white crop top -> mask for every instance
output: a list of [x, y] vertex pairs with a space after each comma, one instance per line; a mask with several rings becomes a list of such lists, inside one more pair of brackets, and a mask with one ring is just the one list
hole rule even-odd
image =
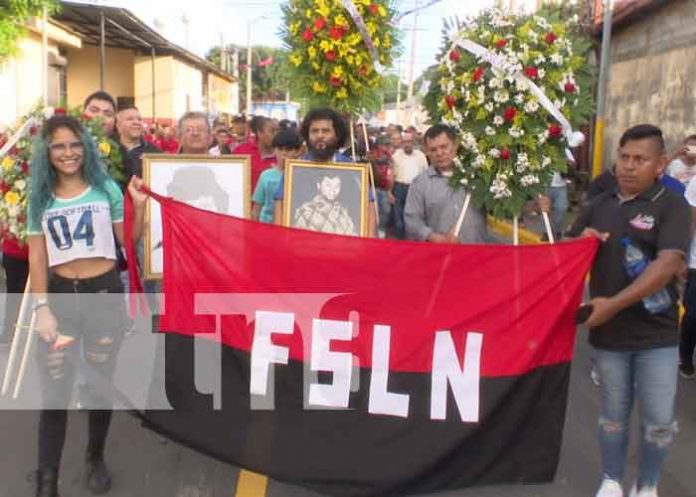
[[40, 226], [33, 221], [30, 207], [28, 215], [28, 235], [45, 234], [49, 268], [79, 259], [90, 258], [104, 258], [116, 260], [115, 243], [112, 224], [123, 222], [123, 195], [115, 182], [108, 180], [104, 186], [103, 191], [91, 186], [78, 196], [68, 199], [54, 197], [43, 213]]

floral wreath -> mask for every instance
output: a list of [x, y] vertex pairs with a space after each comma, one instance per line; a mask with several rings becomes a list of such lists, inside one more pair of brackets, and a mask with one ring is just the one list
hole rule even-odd
[[295, 93], [305, 99], [310, 106], [330, 106], [340, 111], [353, 114], [363, 109], [376, 110], [381, 105], [381, 92], [384, 81], [379, 68], [390, 66], [397, 55], [398, 31], [393, 23], [396, 13], [391, 0], [290, 0], [283, 8], [285, 23], [283, 39], [290, 51], [289, 62], [294, 75], [292, 79]]
[[4, 155], [0, 152], [0, 239], [14, 239], [24, 243], [27, 235], [27, 219], [26, 214], [30, 184], [29, 165], [34, 140], [39, 134], [44, 120], [54, 115], [69, 114], [79, 120], [97, 144], [102, 159], [109, 175], [119, 184], [124, 185], [127, 181], [123, 160], [118, 143], [105, 135], [100, 119], [92, 119], [82, 114], [81, 110], [75, 109], [68, 112], [61, 108], [44, 108], [38, 106], [20, 119], [17, 126], [0, 135], [0, 150], [6, 150]]
[[554, 12], [531, 16], [518, 16], [492, 8], [464, 24], [463, 28], [447, 45], [438, 69], [440, 97], [435, 115], [456, 129], [461, 137], [461, 145], [452, 181], [455, 186], [462, 185], [470, 191], [475, 205], [498, 217], [519, 216], [526, 201], [546, 191], [554, 173], [566, 172], [566, 148], [576, 145], [578, 134], [571, 130], [587, 123], [594, 112], [593, 90], [595, 82], [595, 69], [586, 62], [592, 44], [584, 34], [576, 16], [565, 21]]

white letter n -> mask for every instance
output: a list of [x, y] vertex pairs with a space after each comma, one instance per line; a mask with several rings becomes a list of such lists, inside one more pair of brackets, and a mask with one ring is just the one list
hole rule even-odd
[[431, 404], [431, 419], [438, 420], [445, 420], [447, 413], [447, 385], [451, 385], [454, 398], [460, 413], [463, 422], [479, 422], [480, 374], [480, 368], [483, 334], [472, 332], [467, 333], [463, 369], [459, 362], [450, 331], [440, 331], [436, 333], [433, 358]]

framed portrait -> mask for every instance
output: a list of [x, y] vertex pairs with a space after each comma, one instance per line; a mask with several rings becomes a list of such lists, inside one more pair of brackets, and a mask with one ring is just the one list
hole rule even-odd
[[283, 218], [283, 226], [293, 227], [334, 234], [364, 236], [368, 236], [368, 203], [369, 181], [368, 170], [366, 164], [340, 163], [322, 163], [303, 161], [287, 161], [285, 167]]
[[[250, 156], [230, 155], [217, 157], [196, 155], [145, 154], [143, 158], [143, 181], [153, 192], [170, 197], [196, 207], [214, 212], [246, 218], [250, 216]], [[151, 198], [147, 200], [146, 209], [144, 245], [144, 279], [161, 279], [163, 270], [163, 241], [161, 210], [159, 203]]]

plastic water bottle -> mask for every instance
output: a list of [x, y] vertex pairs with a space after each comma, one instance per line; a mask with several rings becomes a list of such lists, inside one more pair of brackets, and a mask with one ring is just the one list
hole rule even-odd
[[[633, 244], [630, 238], [626, 237], [621, 240], [624, 251], [624, 265], [627, 275], [633, 280], [637, 279], [647, 267], [650, 262], [640, 249]], [[667, 288], [664, 288], [642, 299], [643, 304], [648, 313], [655, 314], [666, 310], [671, 306], [672, 300]]]

